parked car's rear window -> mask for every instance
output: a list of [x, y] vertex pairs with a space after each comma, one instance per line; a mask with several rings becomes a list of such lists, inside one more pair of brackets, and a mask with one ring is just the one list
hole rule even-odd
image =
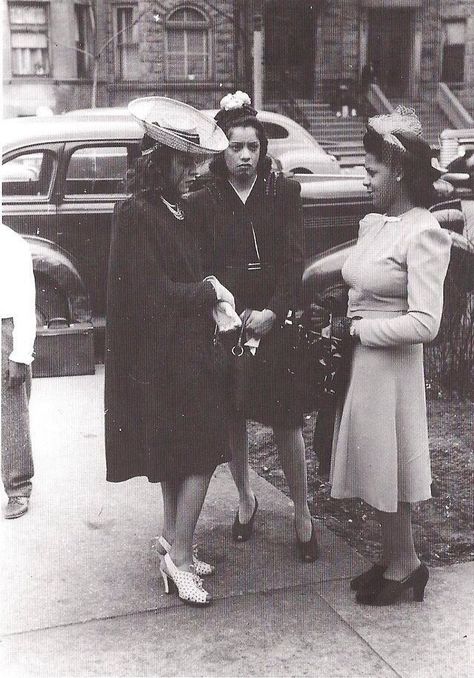
[[288, 138], [289, 134], [288, 130], [284, 127], [275, 123], [265, 122], [263, 124], [268, 140], [269, 139], [281, 139]]
[[128, 151], [126, 146], [100, 146], [81, 148], [73, 152], [69, 161], [66, 177], [66, 195], [72, 196], [93, 194], [98, 195], [123, 194], [125, 190], [124, 180], [128, 167]]
[[56, 160], [54, 153], [47, 151], [36, 151], [18, 155], [2, 164], [1, 178], [3, 195], [11, 197], [35, 197], [48, 196], [50, 192], [54, 169]]

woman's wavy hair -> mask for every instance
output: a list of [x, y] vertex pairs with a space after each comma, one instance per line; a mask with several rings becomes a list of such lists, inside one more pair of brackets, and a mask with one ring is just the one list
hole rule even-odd
[[412, 202], [416, 206], [429, 207], [436, 202], [436, 194], [433, 183], [440, 175], [433, 170], [431, 162], [431, 150], [429, 144], [422, 138], [410, 133], [396, 132], [392, 133], [401, 143], [405, 149], [404, 151], [387, 143], [379, 133], [369, 127], [364, 135], [363, 143], [365, 151], [374, 155], [377, 160], [392, 168], [400, 168], [403, 173], [403, 184]]
[[[224, 130], [228, 138], [232, 129], [236, 127], [254, 128], [260, 143], [260, 154], [257, 166], [257, 173], [266, 175], [270, 172], [271, 166], [271, 160], [267, 155], [268, 145], [268, 141], [263, 124], [259, 120], [252, 116], [238, 118], [234, 121]], [[228, 178], [228, 169], [225, 160], [224, 153], [219, 153], [211, 162], [209, 166], [210, 171], [216, 176], [223, 178]]]
[[[176, 151], [164, 145], [159, 144], [153, 139], [145, 134], [142, 140], [140, 148], [142, 155], [137, 158], [133, 166], [127, 173], [125, 179], [126, 191], [136, 196], [140, 196], [152, 201], [156, 201], [163, 194], [171, 198], [175, 198], [176, 188], [170, 184], [169, 178], [172, 158]], [[146, 151], [150, 152], [143, 154]]]

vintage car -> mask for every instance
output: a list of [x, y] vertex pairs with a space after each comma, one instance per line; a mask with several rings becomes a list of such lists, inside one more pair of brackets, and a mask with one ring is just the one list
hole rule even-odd
[[[271, 157], [276, 160], [283, 171], [302, 174], [337, 175], [341, 173], [341, 168], [336, 158], [325, 150], [309, 132], [289, 117], [270, 111], [259, 111], [258, 116], [264, 127], [268, 140], [268, 152]], [[131, 117], [127, 107], [111, 107], [109, 108], [83, 109], [69, 112], [65, 115], [85, 117], [91, 120], [97, 118], [101, 119], [106, 118]], [[213, 118], [218, 110], [204, 110], [203, 112]]]
[[[63, 318], [68, 326], [92, 325], [97, 336], [104, 333], [105, 321], [106, 279], [112, 214], [115, 204], [126, 197], [124, 176], [139, 154], [139, 144], [142, 134], [141, 128], [127, 116], [108, 117], [90, 119], [86, 116], [63, 115], [51, 117], [14, 119], [3, 121], [4, 140], [2, 166], [3, 190], [3, 221], [27, 238], [32, 252], [37, 291], [37, 322], [43, 329], [55, 318]], [[301, 182], [304, 214], [305, 251], [309, 267], [304, 278], [308, 296], [316, 295], [337, 271], [345, 252], [345, 248], [328, 251], [356, 237], [359, 219], [371, 209], [370, 199], [362, 184], [362, 177], [345, 176], [326, 178], [304, 174], [295, 176]], [[470, 228], [474, 222], [474, 197], [463, 196], [463, 203], [458, 203], [457, 223], [467, 215]], [[468, 251], [469, 243], [459, 232], [454, 246]]]
[[[96, 328], [103, 328], [105, 312], [105, 287], [111, 220], [115, 202], [126, 198], [124, 177], [138, 155], [142, 131], [139, 125], [127, 115], [89, 117], [85, 115], [68, 115], [52, 117], [14, 119], [3, 121], [4, 139], [2, 165], [4, 222], [28, 237], [33, 253], [37, 283], [37, 307], [39, 324], [45, 324], [53, 317], [66, 317], [70, 323], [90, 319]], [[308, 182], [303, 185], [305, 208], [306, 246], [308, 257], [355, 236], [358, 218], [368, 210], [370, 204], [360, 180], [342, 176], [338, 189], [334, 180], [320, 183], [315, 191], [308, 190]], [[301, 179], [304, 183], [310, 175], [302, 175]]]

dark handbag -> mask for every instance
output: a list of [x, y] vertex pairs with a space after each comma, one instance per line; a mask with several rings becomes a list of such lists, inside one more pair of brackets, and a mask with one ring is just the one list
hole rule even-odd
[[285, 321], [285, 330], [288, 335], [292, 350], [287, 353], [290, 357], [288, 369], [294, 376], [303, 412], [310, 412], [329, 406], [335, 399], [340, 390], [347, 359], [346, 341], [333, 335], [331, 331], [331, 323], [320, 331], [313, 330], [304, 322], [297, 322], [293, 316]]

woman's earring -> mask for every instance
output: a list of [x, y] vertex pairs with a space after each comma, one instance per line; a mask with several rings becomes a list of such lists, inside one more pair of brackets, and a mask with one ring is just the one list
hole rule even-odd
[[397, 182], [400, 182], [401, 180], [401, 176], [397, 176], [396, 179]]

